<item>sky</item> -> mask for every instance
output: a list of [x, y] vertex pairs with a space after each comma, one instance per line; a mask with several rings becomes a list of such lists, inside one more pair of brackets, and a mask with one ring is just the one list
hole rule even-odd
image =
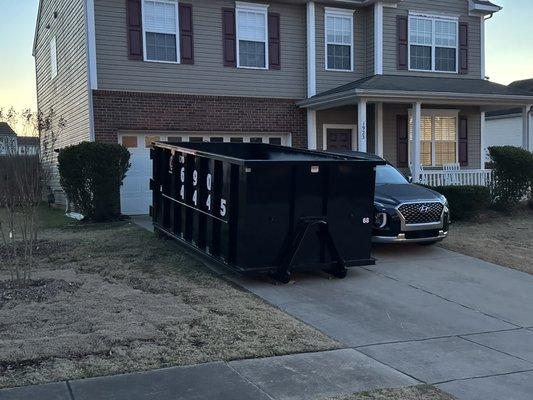
[[[38, 4], [38, 0], [0, 0], [0, 109], [12, 106], [19, 110], [26, 108], [36, 109], [35, 73], [32, 52], [33, 38]], [[515, 80], [533, 78], [533, 0], [492, 0], [505, 8], [486, 23], [486, 73], [490, 80], [498, 83], [507, 84]]]

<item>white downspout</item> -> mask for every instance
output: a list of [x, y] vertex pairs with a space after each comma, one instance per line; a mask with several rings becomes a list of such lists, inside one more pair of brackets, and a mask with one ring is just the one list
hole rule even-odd
[[[315, 14], [315, 3], [311, 1], [307, 3], [307, 97], [310, 98], [316, 94], [316, 37]], [[308, 149], [317, 150], [316, 118], [316, 111], [308, 108], [307, 111], [307, 137]]]

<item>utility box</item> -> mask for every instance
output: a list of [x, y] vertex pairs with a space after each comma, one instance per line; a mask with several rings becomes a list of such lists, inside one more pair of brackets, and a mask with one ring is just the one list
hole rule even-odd
[[338, 155], [265, 144], [239, 143], [181, 143], [155, 142], [151, 151], [153, 163], [153, 178], [149, 184], [153, 193], [153, 205], [150, 211], [156, 233], [170, 236], [213, 261], [243, 273], [272, 273], [279, 281], [288, 282], [292, 270], [324, 269], [339, 277], [346, 276], [346, 267], [374, 264], [371, 254], [371, 238], [374, 209], [375, 166], [381, 162]]

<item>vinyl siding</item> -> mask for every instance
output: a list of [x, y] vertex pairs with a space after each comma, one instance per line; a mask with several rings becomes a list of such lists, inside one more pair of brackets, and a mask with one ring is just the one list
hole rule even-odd
[[[56, 148], [60, 148], [84, 141], [90, 140], [90, 117], [86, 28], [85, 5], [84, 0], [43, 0], [37, 40], [35, 59], [37, 90], [38, 109], [46, 114], [52, 108], [56, 115], [55, 120], [62, 118], [66, 121], [66, 126], [57, 139]], [[50, 41], [56, 36], [58, 73], [52, 81], [51, 72]], [[52, 183], [54, 188], [59, 188], [57, 172]], [[58, 12], [58, 18], [53, 17], [54, 10]], [[51, 25], [49, 29], [45, 29], [47, 25]]]
[[[479, 79], [481, 74], [481, 18], [468, 15], [468, 1], [464, 0], [406, 0], [398, 4], [397, 8], [384, 7], [384, 74], [418, 75], [421, 76], [441, 76], [461, 78], [472, 78]], [[433, 73], [397, 70], [397, 15], [407, 15], [411, 11], [421, 11], [431, 13], [447, 14], [460, 17], [460, 22], [468, 22], [469, 26], [469, 70], [468, 74]]]
[[374, 7], [370, 7], [366, 9], [366, 64], [367, 62], [366, 71], [366, 75], [371, 76], [375, 74], [374, 69], [375, 54], [374, 49], [374, 23], [375, 25], [374, 16]]
[[[433, 109], [438, 108], [459, 109], [459, 116], [467, 116], [469, 133], [468, 140], [468, 149], [469, 163], [468, 168], [476, 169], [480, 168], [480, 140], [481, 136], [480, 111], [479, 107], [457, 106], [440, 107], [427, 105], [427, 108]], [[405, 104], [386, 104], [384, 106], [383, 124], [384, 130], [384, 157], [395, 166], [397, 162], [397, 144], [396, 121], [397, 115], [408, 115], [409, 106]]]
[[354, 47], [353, 51], [354, 57], [354, 71], [349, 72], [341, 71], [330, 71], [326, 70], [325, 49], [325, 5], [317, 4], [315, 10], [316, 14], [315, 18], [316, 22], [316, 62], [317, 94], [367, 76], [367, 40], [366, 36], [367, 30], [367, 21], [368, 9], [361, 8], [355, 9], [353, 22], [354, 30]]
[[194, 41], [194, 65], [170, 64], [129, 60], [127, 56], [126, 5], [125, 0], [95, 0], [96, 40], [98, 67], [98, 87], [103, 90], [126, 90], [130, 91], [233, 96], [286, 98], [297, 99], [304, 98], [306, 94], [306, 5], [271, 3], [267, 11], [280, 13], [281, 57], [281, 70], [263, 70], [223, 67], [223, 61], [221, 8], [226, 7], [234, 7], [236, 2], [228, 0], [199, 0], [192, 2]]

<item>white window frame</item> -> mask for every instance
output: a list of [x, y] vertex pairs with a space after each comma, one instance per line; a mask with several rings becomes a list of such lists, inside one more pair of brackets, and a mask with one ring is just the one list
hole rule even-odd
[[51, 40], [50, 43], [50, 50], [51, 72], [51, 79], [53, 80], [57, 77], [58, 73], [58, 69], [57, 50], [57, 40], [55, 35]]
[[[428, 72], [448, 74], [458, 74], [459, 70], [459, 18], [455, 16], [449, 16], [432, 14], [428, 14], [413, 12], [409, 12], [408, 35], [408, 59], [409, 71], [422, 72]], [[412, 19], [422, 19], [432, 21], [432, 46], [426, 45], [426, 47], [431, 47], [431, 69], [427, 70], [423, 69], [416, 69], [411, 67], [411, 45], [418, 45], [411, 42], [411, 33]], [[455, 23], [456, 27], [456, 46], [443, 46], [441, 45], [437, 46], [435, 42], [436, 37], [435, 30], [435, 22], [439, 20], [442, 21]], [[436, 62], [436, 47], [443, 48], [455, 48], [456, 52], [455, 67], [455, 71], [444, 71], [436, 70], [435, 66]]]
[[[436, 147], [435, 132], [435, 126], [434, 119], [435, 117], [452, 118], [456, 118], [456, 138], [455, 142], [456, 158], [457, 163], [459, 159], [459, 109], [422, 109], [421, 117], [431, 117], [431, 164], [423, 167], [436, 168], [443, 166], [436, 164]], [[413, 127], [412, 122], [412, 111], [410, 108], [409, 113], [408, 127], [409, 127], [408, 135], [409, 139], [409, 150], [412, 145], [412, 133], [411, 127]], [[409, 163], [411, 163], [411, 153], [410, 149], [408, 153], [409, 159]]]
[[[179, 6], [177, 0], [141, 0], [141, 5], [143, 37], [143, 58], [145, 62], [150, 62], [172, 64], [180, 64], [181, 59], [180, 50], [180, 38], [179, 15]], [[176, 33], [171, 32], [146, 30], [145, 17], [145, 1], [150, 1], [152, 2], [170, 4], [175, 6], [176, 24]], [[154, 33], [167, 34], [176, 34], [176, 61], [154, 60], [148, 59], [146, 47], [146, 32]]]
[[[237, 1], [235, 9], [235, 17], [236, 39], [236, 48], [237, 64], [237, 68], [250, 69], [269, 70], [269, 55], [268, 51], [269, 47], [268, 36], [268, 9], [269, 5], [265, 4], [258, 4], [254, 3], [242, 2]], [[241, 38], [239, 30], [239, 11], [249, 11], [262, 14], [264, 18], [265, 24], [265, 34], [264, 38], [265, 48], [265, 67], [261, 67], [245, 66], [240, 65], [240, 42]]]
[[[340, 72], [354, 72], [355, 68], [354, 67], [354, 15], [355, 11], [353, 10], [335, 8], [329, 7], [325, 7], [324, 18], [324, 54], [325, 70], [329, 71]], [[350, 40], [350, 69], [342, 69], [328, 68], [328, 64], [327, 55], [328, 44], [337, 45], [347, 45], [343, 43], [328, 42], [327, 37], [327, 16], [334, 16], [348, 18], [350, 19], [350, 33], [351, 31]]]

